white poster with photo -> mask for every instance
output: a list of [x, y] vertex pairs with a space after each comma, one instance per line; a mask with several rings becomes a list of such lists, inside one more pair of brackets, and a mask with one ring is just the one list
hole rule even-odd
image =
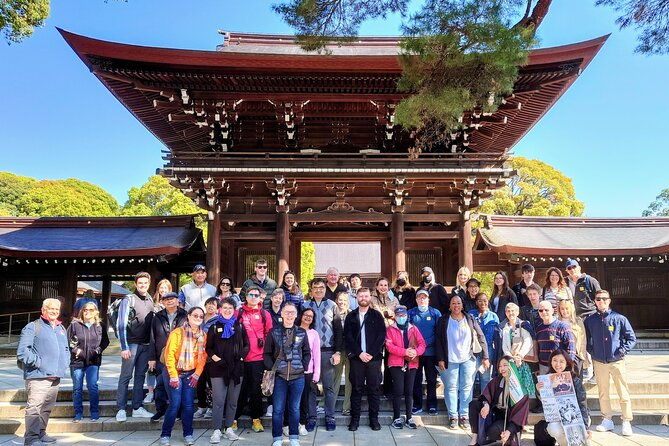
[[548, 422], [561, 422], [567, 439], [567, 446], [585, 446], [587, 443], [587, 433], [585, 425], [578, 403], [571, 375], [572, 374], [568, 372], [538, 375], [538, 381], [544, 384], [540, 392], [540, 396], [543, 404], [545, 419]]

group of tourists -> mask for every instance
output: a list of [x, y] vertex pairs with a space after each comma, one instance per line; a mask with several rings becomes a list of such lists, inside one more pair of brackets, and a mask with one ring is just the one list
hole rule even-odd
[[[625, 357], [637, 340], [627, 319], [610, 309], [611, 296], [571, 258], [566, 263], [566, 280], [558, 268], [548, 269], [544, 286], [534, 283], [534, 267], [522, 266], [522, 280], [512, 287], [505, 272], [496, 272], [491, 297], [479, 291], [481, 284], [465, 266], [457, 272], [457, 283], [449, 293], [429, 266], [421, 269], [421, 284], [413, 287], [406, 271], [399, 271], [392, 283], [386, 278], [377, 279], [373, 288], [364, 287], [359, 274], [341, 277], [336, 267], [329, 268], [325, 278], [313, 278], [303, 294], [292, 271], [285, 271], [279, 285], [267, 276], [267, 260], [258, 259], [253, 274], [236, 294], [233, 280], [225, 275], [215, 287], [206, 282], [206, 267], [195, 265], [191, 282], [174, 293], [168, 280], [158, 282], [155, 295], [150, 295], [151, 277], [146, 271], [135, 275], [135, 291], [109, 307], [110, 321], [119, 340], [122, 360], [117, 392], [117, 422], [127, 421], [128, 385], [133, 380], [130, 416], [163, 423], [159, 444], [169, 446], [176, 419], [181, 419], [185, 445], [193, 445], [193, 418], [211, 418], [211, 444], [237, 439], [237, 419], [249, 414], [253, 432], [264, 432], [261, 416], [271, 414], [273, 446], [280, 446], [285, 435], [292, 446], [299, 446], [299, 438], [316, 428], [318, 416], [323, 415], [327, 432], [336, 429], [335, 406], [343, 376], [345, 385], [342, 414], [350, 416], [348, 431], [359, 430], [363, 395], [367, 397], [370, 428], [380, 431], [379, 408], [382, 395], [393, 402], [393, 429], [417, 429], [416, 414], [438, 415], [436, 387], [438, 376], [443, 384], [449, 429], [472, 429], [471, 445], [495, 442], [516, 445], [527, 422], [531, 394], [540, 393], [537, 375], [570, 371], [584, 422], [589, 425], [583, 381], [596, 379], [603, 419], [596, 431], [613, 430], [609, 385], [612, 377], [622, 405], [622, 435], [631, 435], [632, 410], [625, 377]], [[74, 423], [83, 419], [83, 382], [85, 378], [89, 396], [91, 422], [100, 420], [98, 378], [102, 355], [110, 341], [95, 298], [80, 300], [68, 330], [60, 322], [60, 300], [45, 299], [41, 317], [23, 328], [16, 357], [24, 372], [27, 393], [25, 446], [54, 443], [45, 430], [56, 399], [59, 384], [69, 368], [73, 383]], [[567, 445], [561, 424], [541, 422], [535, 426], [535, 443]], [[523, 398], [512, 403], [509, 397], [509, 379], [512, 368], [522, 387]], [[155, 398], [155, 414], [143, 407]], [[317, 397], [319, 382], [323, 393], [320, 407]], [[146, 379], [150, 394], [143, 394]], [[540, 401], [533, 410], [541, 413]], [[263, 388], [268, 396], [264, 407]]]

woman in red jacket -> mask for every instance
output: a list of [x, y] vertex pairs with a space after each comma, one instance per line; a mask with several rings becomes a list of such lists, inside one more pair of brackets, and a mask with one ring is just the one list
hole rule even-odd
[[413, 399], [413, 386], [420, 356], [425, 352], [426, 344], [423, 337], [418, 329], [408, 321], [407, 310], [405, 306], [400, 305], [394, 310], [395, 322], [388, 327], [386, 333], [386, 348], [389, 354], [388, 364], [393, 384], [393, 400], [394, 420], [391, 427], [402, 430], [404, 422], [400, 415], [400, 406], [403, 395], [405, 400], [406, 424], [410, 429], [416, 429], [416, 424], [412, 417]]

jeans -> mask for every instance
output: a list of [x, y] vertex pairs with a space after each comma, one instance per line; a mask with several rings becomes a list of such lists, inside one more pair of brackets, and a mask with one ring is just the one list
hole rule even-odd
[[189, 380], [193, 372], [187, 373], [180, 373], [179, 378], [179, 386], [176, 390], [169, 385], [169, 378], [166, 367], [163, 371], [163, 380], [167, 385], [169, 396], [169, 405], [165, 415], [162, 428], [161, 437], [170, 437], [180, 408], [181, 410], [181, 418], [184, 437], [193, 434], [193, 423], [195, 388], [190, 387]]
[[300, 402], [305, 382], [302, 376], [288, 381], [277, 375], [275, 379], [273, 398], [272, 429], [273, 441], [282, 441], [282, 431], [284, 411], [288, 410], [289, 420], [289, 439], [299, 440], [299, 430]]
[[90, 365], [84, 368], [77, 368], [71, 369], [71, 373], [73, 389], [74, 419], [81, 419], [83, 416], [83, 382], [85, 376], [86, 384], [89, 394], [90, 408], [90, 415], [91, 419], [98, 419], [100, 415], [99, 408], [99, 395], [98, 388], [99, 366], [95, 365]]
[[422, 386], [423, 378], [423, 369], [425, 374], [427, 393], [427, 409], [437, 409], [437, 403], [436, 389], [437, 379], [437, 371], [435, 367], [435, 356], [419, 356], [419, 364], [416, 373], [413, 390], [413, 408], [423, 408], [423, 390]]
[[157, 369], [156, 382], [154, 391], [155, 401], [156, 413], [161, 414], [165, 414], [168, 406], [168, 397], [167, 388], [169, 384], [169, 381], [165, 382], [164, 377], [163, 370], [165, 369], [165, 365], [156, 360], [156, 371]]
[[54, 380], [44, 379], [37, 379], [25, 380], [25, 384], [27, 393], [27, 401], [25, 413], [25, 422], [24, 445], [28, 446], [35, 442], [39, 441], [46, 433], [46, 429], [52, 409], [55, 405], [59, 388], [60, 378]]
[[472, 399], [472, 394], [474, 375], [476, 371], [476, 361], [473, 356], [472, 358], [462, 363], [457, 363], [449, 362], [446, 371], [439, 371], [442, 381], [445, 387], [444, 394], [449, 418], [468, 417], [469, 404]]
[[478, 369], [481, 365], [482, 360], [480, 356], [477, 356], [476, 361], [476, 370], [475, 377], [477, 373], [479, 377], [480, 389], [480, 393], [482, 394], [487, 385], [491, 381], [492, 369], [492, 365], [486, 369], [486, 371], [482, 373], [479, 372]]
[[132, 406], [134, 410], [141, 407], [144, 399], [143, 389], [145, 378], [148, 368], [149, 346], [138, 344], [129, 344], [131, 355], [129, 359], [122, 359], [122, 363], [117, 390], [117, 410], [126, 410], [129, 383], [132, 377], [133, 381]]
[[321, 381], [323, 388], [325, 403], [325, 416], [326, 420], [334, 420], [334, 416], [336, 401], [336, 396], [334, 390], [335, 366], [331, 363], [331, 359], [334, 353], [333, 351], [321, 351]]

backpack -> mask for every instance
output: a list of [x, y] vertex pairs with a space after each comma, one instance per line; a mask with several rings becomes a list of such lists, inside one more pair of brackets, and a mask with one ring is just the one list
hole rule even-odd
[[[41, 329], [41, 326], [40, 319], [37, 319], [32, 322], [35, 326], [34, 333], [34, 337], [38, 336]], [[17, 367], [22, 370], [24, 370], [25, 366], [25, 365], [22, 361], [17, 358]], [[31, 345], [31, 349], [34, 345], [34, 338], [33, 340], [33, 345]]]
[[129, 300], [128, 323], [132, 320], [136, 319], [136, 313], [134, 308], [135, 304], [135, 294], [130, 294], [123, 297], [117, 299], [109, 306], [107, 314], [109, 326], [113, 328], [114, 333], [117, 339], [119, 338], [117, 325], [119, 313], [120, 305], [123, 300], [127, 298]]

